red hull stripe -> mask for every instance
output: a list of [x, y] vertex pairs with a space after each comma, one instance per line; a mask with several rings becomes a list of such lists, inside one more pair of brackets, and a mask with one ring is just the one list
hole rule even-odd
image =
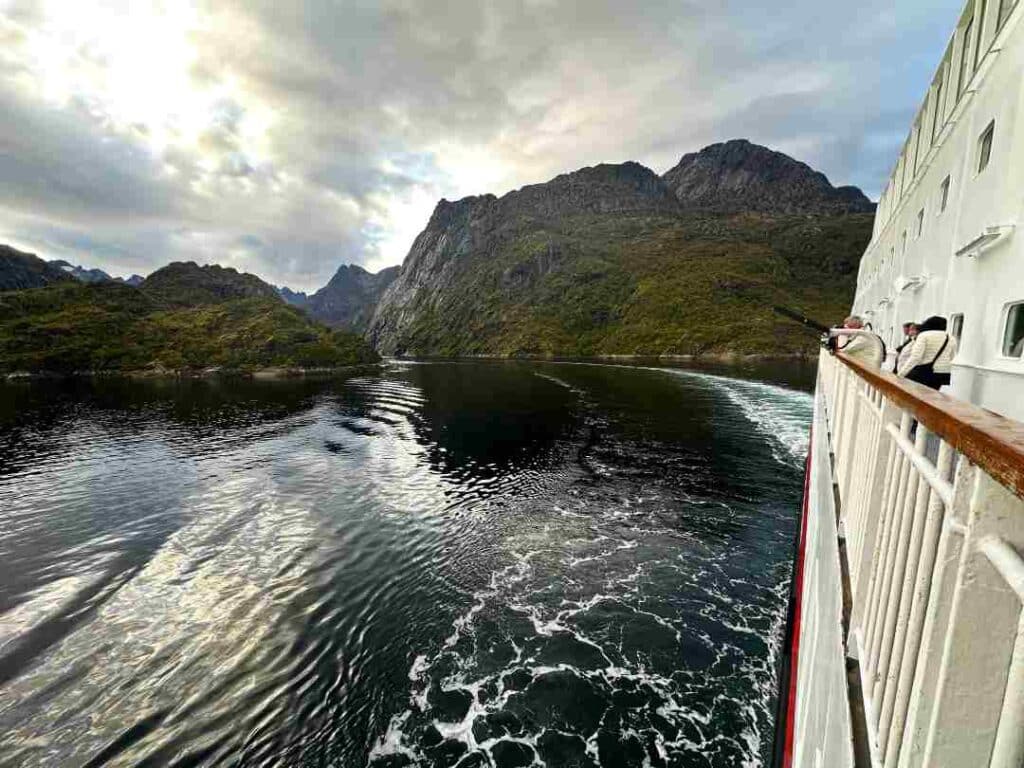
[[810, 445], [805, 466], [805, 479], [801, 518], [801, 529], [797, 555], [796, 574], [793, 588], [796, 592], [793, 619], [790, 654], [790, 678], [783, 758], [783, 768], [792, 768], [793, 759], [798, 677], [804, 567], [809, 504], [811, 465], [811, 453], [813, 449], [813, 425], [810, 431]]

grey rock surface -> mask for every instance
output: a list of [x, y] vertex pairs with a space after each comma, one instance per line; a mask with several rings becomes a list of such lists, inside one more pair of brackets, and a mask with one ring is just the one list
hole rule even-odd
[[307, 299], [304, 304], [299, 304], [314, 318], [330, 326], [360, 333], [366, 330], [381, 297], [397, 276], [399, 271], [397, 265], [372, 274], [358, 265], [342, 265], [327, 284]]
[[789, 214], [871, 213], [876, 207], [857, 187], [834, 187], [825, 175], [784, 154], [742, 139], [707, 146], [698, 152], [684, 155], [678, 164], [661, 177], [684, 207], [719, 212], [753, 212]]
[[[440, 200], [426, 227], [416, 239], [397, 277], [381, 298], [366, 332], [368, 340], [382, 354], [402, 353], [409, 328], [426, 314], [439, 311], [437, 302], [453, 289], [470, 256], [486, 256], [517, 233], [548, 221], [572, 215], [649, 212], [653, 214], [678, 214], [681, 207], [671, 191], [653, 171], [635, 162], [604, 164], [561, 175], [545, 183], [527, 186], [498, 198], [493, 195], [472, 196], [453, 202]], [[531, 272], [548, 270], [558, 257], [558, 252], [550, 251], [532, 267], [502, 276], [506, 285], [511, 286], [534, 279]]]
[[30, 253], [23, 252], [6, 245], [0, 245], [0, 291], [25, 289], [41, 287], [57, 282], [72, 281], [73, 277], [60, 268]]

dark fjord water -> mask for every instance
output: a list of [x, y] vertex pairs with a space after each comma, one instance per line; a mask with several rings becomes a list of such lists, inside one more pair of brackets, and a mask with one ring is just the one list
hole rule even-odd
[[810, 411], [807, 393], [691, 372], [554, 364], [392, 364], [383, 373], [322, 382], [82, 383], [0, 387], [0, 765], [461, 766], [756, 766], [771, 741], [775, 647], [780, 637]]

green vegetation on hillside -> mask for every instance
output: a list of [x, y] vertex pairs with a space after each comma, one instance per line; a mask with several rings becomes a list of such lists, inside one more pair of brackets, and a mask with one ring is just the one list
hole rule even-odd
[[149, 371], [176, 371], [214, 367], [242, 370], [270, 367], [335, 367], [372, 362], [380, 359], [359, 337], [312, 322], [302, 312], [274, 298], [248, 297], [182, 307], [146, 291], [116, 283], [85, 284], [73, 282], [26, 290], [0, 293], [0, 372]]
[[274, 288], [253, 274], [239, 272], [232, 268], [225, 268], [215, 264], [200, 266], [193, 262], [173, 262], [150, 274], [141, 286], [147, 294], [168, 304], [179, 306], [193, 306], [218, 303], [229, 299], [246, 298], [264, 298], [278, 301], [282, 300]]
[[492, 250], [474, 252], [460, 267], [454, 286], [417, 306], [416, 322], [401, 335], [399, 352], [414, 355], [553, 355], [557, 356], [751, 354], [774, 355], [812, 352], [818, 342], [805, 330], [772, 314], [773, 304], [792, 306], [825, 323], [839, 320], [852, 302], [859, 258], [871, 235], [872, 214], [819, 216], [693, 215], [626, 214], [574, 215], [551, 223], [526, 219], [511, 227]]

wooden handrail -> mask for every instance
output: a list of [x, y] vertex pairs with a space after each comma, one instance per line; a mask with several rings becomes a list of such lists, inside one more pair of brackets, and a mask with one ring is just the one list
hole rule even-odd
[[1019, 497], [1024, 498], [1024, 423], [1007, 418], [886, 372], [874, 370], [842, 353], [837, 353], [836, 358], [892, 401], [909, 412], [922, 424]]

